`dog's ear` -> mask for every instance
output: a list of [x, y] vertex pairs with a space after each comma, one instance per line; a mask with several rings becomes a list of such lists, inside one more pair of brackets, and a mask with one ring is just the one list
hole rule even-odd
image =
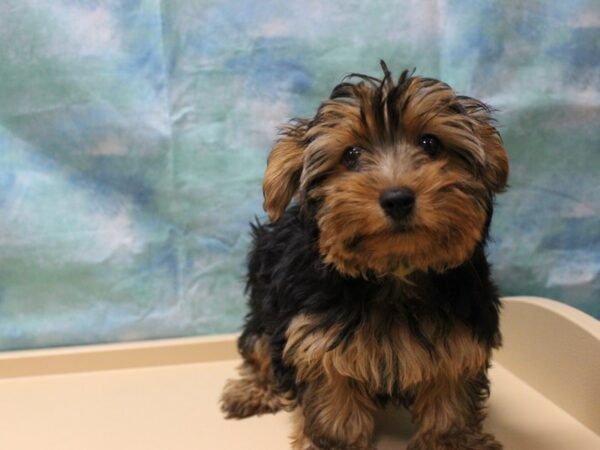
[[305, 134], [308, 128], [308, 120], [298, 119], [281, 129], [281, 135], [273, 147], [269, 156], [266, 170], [263, 180], [264, 208], [272, 222], [276, 221], [280, 218], [295, 194], [298, 190], [303, 166]]
[[509, 171], [509, 165], [508, 156], [499, 133], [495, 127], [491, 109], [484, 103], [480, 101], [469, 97], [459, 96], [458, 98], [460, 106], [462, 109], [461, 113], [466, 114], [475, 121], [475, 128], [482, 144], [486, 158], [483, 176], [483, 180], [486, 186], [491, 192], [498, 193], [503, 192], [507, 186]]
[[480, 124], [479, 135], [485, 150], [486, 158], [486, 167], [484, 171], [483, 178], [487, 186], [492, 192], [497, 193], [503, 192], [507, 186], [509, 171], [509, 165], [508, 156], [497, 129], [488, 123]]

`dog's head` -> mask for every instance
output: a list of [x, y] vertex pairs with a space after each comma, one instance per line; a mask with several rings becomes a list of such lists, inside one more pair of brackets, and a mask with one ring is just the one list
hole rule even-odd
[[487, 106], [478, 100], [458, 95], [446, 84], [437, 80], [415, 76], [406, 70], [395, 83], [383, 61], [383, 80], [355, 73], [348, 78], [357, 82], [343, 82], [334, 88], [328, 100], [322, 103], [313, 119], [298, 119], [282, 129], [282, 135], [272, 149], [263, 183], [265, 206], [271, 220], [276, 222], [294, 197], [304, 211], [315, 219], [319, 229], [319, 248], [325, 262], [334, 264], [339, 271], [349, 276], [403, 274], [413, 270], [443, 271], [460, 264], [469, 258], [478, 243], [485, 239], [490, 220], [494, 195], [505, 188], [508, 175], [508, 158]]

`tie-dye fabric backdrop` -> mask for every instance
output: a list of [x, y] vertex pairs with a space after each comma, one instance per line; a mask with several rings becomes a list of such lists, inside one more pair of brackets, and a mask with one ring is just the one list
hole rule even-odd
[[498, 107], [501, 131], [512, 162], [511, 191], [499, 198], [490, 252], [503, 294], [533, 294], [553, 297], [600, 316], [600, 10], [598, 0], [540, 1], [430, 1], [128, 0], [2, 0], [0, 6], [0, 348], [11, 349], [225, 332], [237, 330], [244, 312], [243, 280], [249, 221], [262, 214], [260, 181], [276, 126], [291, 116], [310, 114], [344, 74], [355, 71], [379, 75], [378, 60], [383, 57], [395, 73], [414, 66], [420, 74], [443, 79], [463, 93], [478, 97]]

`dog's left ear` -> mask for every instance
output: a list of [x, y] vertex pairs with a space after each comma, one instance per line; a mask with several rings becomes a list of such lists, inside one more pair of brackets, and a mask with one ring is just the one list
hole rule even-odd
[[506, 190], [509, 172], [509, 165], [508, 156], [497, 129], [488, 123], [484, 123], [479, 126], [480, 138], [484, 147], [486, 158], [486, 165], [483, 176], [484, 182], [491, 191], [495, 193], [500, 193]]
[[486, 158], [483, 176], [484, 183], [491, 192], [500, 193], [506, 190], [509, 173], [509, 163], [508, 156], [499, 133], [493, 125], [494, 121], [492, 117], [490, 108], [484, 103], [472, 98], [461, 96], [458, 101], [467, 115], [475, 121], [475, 126], [482, 144]]
[[263, 190], [264, 200], [263, 207], [267, 213], [272, 223], [280, 218], [295, 194], [298, 190], [303, 166], [305, 134], [308, 128], [308, 120], [297, 119], [291, 124], [281, 128], [281, 136], [274, 145], [269, 156], [266, 170], [263, 180]]

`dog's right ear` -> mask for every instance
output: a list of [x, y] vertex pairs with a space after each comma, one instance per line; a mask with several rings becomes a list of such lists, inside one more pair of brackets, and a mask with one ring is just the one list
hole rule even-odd
[[274, 145], [269, 156], [266, 170], [263, 180], [263, 190], [264, 200], [263, 207], [267, 213], [272, 223], [280, 218], [295, 194], [298, 190], [303, 166], [305, 136], [309, 121], [304, 119], [297, 119], [281, 129], [281, 136]]

